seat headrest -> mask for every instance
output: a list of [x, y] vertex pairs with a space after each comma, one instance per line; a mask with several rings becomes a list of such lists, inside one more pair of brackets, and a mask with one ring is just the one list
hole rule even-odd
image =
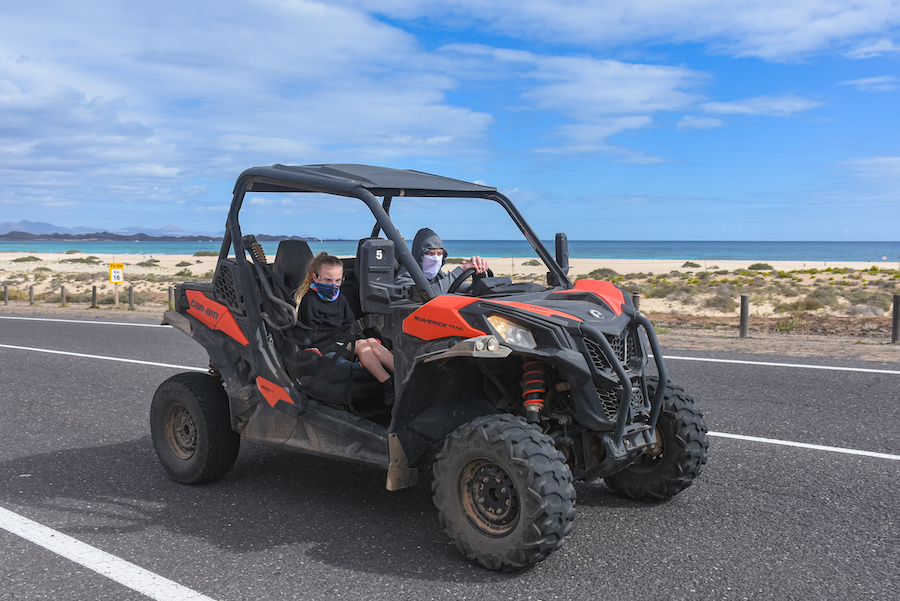
[[280, 241], [272, 267], [272, 271], [277, 281], [289, 292], [293, 293], [299, 287], [302, 282], [309, 264], [314, 256], [306, 240], [296, 240], [292, 239]]

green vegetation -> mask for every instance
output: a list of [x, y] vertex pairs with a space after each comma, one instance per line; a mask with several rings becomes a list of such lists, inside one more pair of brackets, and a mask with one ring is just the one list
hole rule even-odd
[[605, 280], [609, 280], [611, 281], [619, 277], [619, 274], [611, 268], [601, 268], [591, 272], [586, 276], [588, 279]]
[[685, 268], [699, 268], [702, 266], [697, 263], [691, 261], [687, 261], [680, 267]]
[[[621, 275], [606, 267], [578, 277], [609, 280], [629, 292], [639, 292], [646, 299], [665, 299], [683, 307], [668, 309], [688, 313], [700, 310], [712, 310], [730, 313], [736, 312], [740, 295], [745, 294], [751, 296], [751, 308], [764, 306], [764, 311], [794, 315], [800, 315], [811, 312], [834, 311], [844, 315], [881, 316], [891, 309], [892, 295], [900, 293], [900, 270], [879, 268], [856, 271], [847, 268], [809, 269], [790, 271], [776, 271], [766, 264], [753, 264], [752, 269], [703, 271], [673, 271], [663, 275], [640, 273]], [[795, 323], [782, 326], [794, 329], [803, 326]]]
[[220, 252], [214, 251], [198, 251], [193, 254], [193, 256], [198, 257], [209, 257], [218, 256]]
[[67, 259], [60, 260], [61, 263], [68, 263], [91, 264], [97, 264], [102, 263], [98, 257], [91, 255], [92, 256]]
[[12, 259], [11, 263], [12, 262], [16, 263], [27, 262], [40, 261], [42, 260], [38, 257], [34, 256], [26, 256], [22, 257], [19, 257], [15, 259]]
[[809, 328], [808, 324], [804, 320], [794, 317], [784, 320], [780, 320], [776, 322], [777, 331], [789, 332], [799, 328], [800, 329]]

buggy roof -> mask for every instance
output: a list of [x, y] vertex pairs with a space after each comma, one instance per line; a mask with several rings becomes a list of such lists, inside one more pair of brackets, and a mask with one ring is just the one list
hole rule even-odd
[[238, 178], [238, 186], [243, 181], [251, 185], [251, 190], [257, 192], [291, 192], [304, 191], [334, 193], [344, 195], [354, 195], [353, 190], [363, 188], [376, 196], [463, 197], [483, 197], [497, 194], [496, 188], [412, 170], [405, 170], [358, 164], [332, 164], [289, 166], [277, 164], [270, 166], [249, 168]]

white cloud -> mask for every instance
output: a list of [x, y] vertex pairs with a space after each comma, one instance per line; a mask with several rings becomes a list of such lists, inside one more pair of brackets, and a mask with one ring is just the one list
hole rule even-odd
[[862, 158], [850, 159], [842, 162], [841, 165], [857, 176], [892, 184], [894, 191], [900, 184], [900, 157], [871, 157], [867, 158]]
[[898, 78], [895, 76], [879, 76], [839, 82], [842, 85], [852, 86], [861, 91], [872, 92], [884, 92], [898, 89]]
[[690, 115], [686, 115], [677, 123], [677, 128], [683, 130], [692, 130], [713, 129], [724, 126], [724, 122], [720, 119], [708, 117], [699, 117]]
[[846, 53], [845, 56], [852, 59], [865, 59], [872, 58], [886, 54], [900, 52], [900, 45], [896, 45], [891, 40], [883, 39], [866, 46], [860, 47]]
[[798, 112], [810, 110], [823, 105], [821, 102], [790, 95], [784, 96], [764, 96], [729, 102], [710, 102], [701, 104], [700, 108], [706, 112], [716, 114], [735, 114], [786, 117]]
[[705, 74], [686, 68], [598, 59], [587, 56], [549, 56], [523, 51], [491, 48], [486, 46], [472, 44], [443, 47], [442, 51], [455, 66], [460, 77], [479, 77], [479, 73], [487, 73], [499, 89], [507, 85], [517, 92], [508, 101], [518, 103], [515, 108], [561, 115], [569, 120], [555, 127], [552, 133], [557, 143], [540, 147], [538, 152], [556, 154], [607, 154], [625, 158], [630, 162], [655, 163], [664, 159], [648, 156], [635, 150], [612, 145], [606, 140], [622, 132], [647, 128], [653, 124], [653, 115], [661, 112], [682, 110], [695, 104], [701, 96], [697, 91], [708, 79]]
[[[399, 156], [447, 156], [476, 152], [492, 121], [491, 115], [447, 102], [447, 94], [459, 81], [439, 73], [443, 60], [422, 49], [414, 36], [347, 8], [299, 0], [238, 1], [230, 4], [158, 2], [150, 12], [145, 3], [100, 0], [82, 8], [66, 2], [42, 3], [39, 19], [23, 4], [4, 12], [4, 35], [0, 41], [0, 153], [6, 173], [39, 169], [57, 173], [80, 191], [68, 193], [86, 197], [88, 188], [108, 185], [96, 176], [121, 179], [116, 188], [137, 192], [149, 179], [186, 184], [197, 177], [230, 177], [251, 164], [335, 160], [390, 161]], [[50, 192], [40, 202], [51, 202], [56, 192]]]
[[595, 114], [625, 114], [677, 110], [688, 106], [697, 99], [697, 95], [688, 90], [697, 86], [704, 79], [701, 74], [684, 68], [653, 65], [624, 63], [619, 61], [564, 57], [542, 57], [535, 61], [535, 69], [532, 74], [541, 84], [523, 95], [535, 101], [538, 107], [554, 109], [586, 119]]
[[861, 38], [881, 35], [900, 24], [900, 4], [887, 0], [857, 0], [851, 3], [840, 0], [732, 0], [725, 2], [718, 0], [629, 0], [604, 0], [561, 2], [546, 0], [444, 0], [439, 3], [422, 0], [336, 0], [347, 6], [353, 6], [401, 20], [427, 20], [479, 29], [525, 39], [539, 39], [553, 44], [567, 43], [596, 48], [615, 48], [628, 45], [698, 42], [710, 44], [717, 52], [738, 56], [752, 56], [775, 61], [788, 60], [811, 53], [831, 52]]

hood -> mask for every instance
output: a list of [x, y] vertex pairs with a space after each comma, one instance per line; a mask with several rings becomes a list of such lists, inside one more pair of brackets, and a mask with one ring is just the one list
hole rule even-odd
[[442, 265], [446, 262], [447, 254], [446, 250], [440, 237], [434, 231], [429, 228], [422, 228], [416, 234], [413, 241], [411, 252], [417, 263], [421, 266], [423, 256], [427, 251], [435, 249], [440, 249], [444, 251], [444, 256], [442, 261]]

